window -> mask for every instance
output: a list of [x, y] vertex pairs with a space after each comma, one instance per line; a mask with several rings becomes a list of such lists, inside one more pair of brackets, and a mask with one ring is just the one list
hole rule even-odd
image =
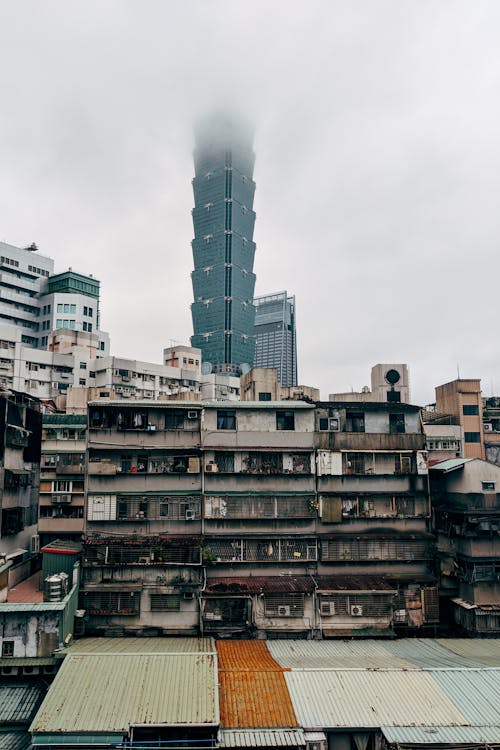
[[271, 393], [269, 392], [259, 392], [258, 400], [261, 401], [271, 401]]
[[2, 658], [6, 658], [13, 657], [14, 655], [14, 640], [3, 640], [2, 647]]
[[482, 490], [485, 491], [495, 491], [495, 482], [487, 481], [482, 481]]
[[234, 452], [216, 452], [215, 455], [215, 462], [218, 472], [234, 472]]
[[92, 332], [92, 324], [90, 323], [88, 323], [88, 332]]
[[471, 404], [469, 405], [465, 404], [462, 408], [464, 417], [465, 416], [478, 416], [479, 414], [478, 404]]
[[151, 594], [151, 611], [180, 611], [180, 594]]
[[57, 319], [56, 322], [56, 328], [58, 328], [58, 329], [63, 327], [63, 320], [61, 319]]
[[79, 385], [81, 386], [85, 386], [86, 384], [86, 379], [84, 378], [80, 378], [79, 381]]
[[405, 431], [405, 421], [404, 414], [392, 413], [389, 416], [389, 431], [391, 434], [404, 433]]
[[346, 411], [346, 417], [345, 432], [365, 432], [365, 417], [364, 413]]
[[217, 429], [220, 430], [226, 429], [229, 430], [236, 430], [236, 415], [235, 411], [231, 410], [227, 410], [217, 409]]
[[57, 311], [58, 313], [62, 313], [64, 312], [63, 305], [64, 304], [57, 304]]
[[465, 432], [464, 434], [466, 444], [467, 443], [480, 443], [480, 433], [478, 432]]
[[103, 351], [104, 351], [105, 347], [105, 343], [106, 342], [102, 341], [100, 343], [100, 350]]
[[166, 430], [173, 430], [182, 429], [184, 425], [184, 411], [167, 411], [165, 414], [165, 426]]
[[335, 417], [323, 417], [319, 419], [319, 427], [320, 431], [339, 431], [339, 419]]
[[86, 370], [87, 368], [87, 366], [85, 362], [80, 362], [79, 365], [80, 369]]
[[272, 617], [303, 617], [304, 613], [304, 594], [294, 594], [278, 595], [266, 595], [264, 603], [265, 611], [265, 616]]
[[293, 411], [284, 410], [280, 410], [276, 412], [276, 430], [295, 430], [295, 415]]
[[52, 483], [52, 491], [55, 492], [70, 493], [72, 489], [72, 482], [67, 480], [57, 480]]

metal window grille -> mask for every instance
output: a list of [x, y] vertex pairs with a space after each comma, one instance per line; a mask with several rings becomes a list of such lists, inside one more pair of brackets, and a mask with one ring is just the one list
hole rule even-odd
[[304, 594], [284, 594], [282, 595], [266, 595], [264, 598], [264, 614], [268, 617], [304, 617], [304, 611], [305, 598]]
[[150, 605], [151, 603], [151, 611], [180, 611], [180, 594], [151, 594]]

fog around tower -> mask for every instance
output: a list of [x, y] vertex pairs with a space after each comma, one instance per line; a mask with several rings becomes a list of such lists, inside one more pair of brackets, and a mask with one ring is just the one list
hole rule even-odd
[[493, 0], [471, 3], [452, 0], [317, 1], [309, 3], [257, 0], [247, 5], [227, 1], [89, 0], [25, 0], [0, 7], [0, 239], [22, 247], [34, 242], [56, 261], [57, 271], [69, 267], [98, 276], [102, 285], [102, 327], [110, 332], [113, 353], [160, 362], [162, 346], [190, 338], [193, 149], [197, 124], [212, 113], [235, 112], [254, 126], [257, 295], [284, 289], [296, 296], [300, 381], [320, 387], [323, 395], [363, 387], [376, 362], [409, 362], [414, 402], [433, 401], [435, 385], [460, 377], [482, 377], [484, 394], [500, 393], [500, 357], [495, 338], [500, 304], [494, 285], [499, 270], [500, 196], [499, 4]]

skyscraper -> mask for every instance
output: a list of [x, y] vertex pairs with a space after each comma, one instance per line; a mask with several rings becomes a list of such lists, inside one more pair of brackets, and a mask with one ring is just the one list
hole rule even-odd
[[194, 301], [191, 306], [194, 334], [191, 338], [192, 346], [201, 349], [203, 361], [212, 363], [215, 372], [239, 372], [242, 364], [253, 364], [255, 347], [254, 332], [255, 309], [253, 305], [255, 278], [253, 271], [255, 248], [253, 237], [255, 218], [253, 207], [255, 184], [252, 178], [255, 158], [252, 145], [253, 131], [249, 124], [224, 115], [216, 115], [202, 122], [195, 132], [196, 142], [194, 153], [195, 176], [193, 182], [194, 203], [193, 216], [194, 237], [192, 244], [194, 267], [192, 278]]
[[287, 291], [272, 294], [256, 297], [254, 303], [256, 312], [255, 325], [256, 348], [254, 362], [255, 367], [272, 368], [277, 368], [279, 382], [283, 387], [297, 386], [297, 355], [295, 305], [295, 296], [288, 296]]

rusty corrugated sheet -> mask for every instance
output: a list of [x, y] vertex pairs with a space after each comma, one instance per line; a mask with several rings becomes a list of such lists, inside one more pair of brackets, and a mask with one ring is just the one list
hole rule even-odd
[[278, 671], [227, 671], [219, 673], [220, 693], [219, 697], [221, 725], [226, 728], [239, 728], [250, 727], [257, 728], [288, 727], [298, 726], [297, 721], [285, 681], [283, 672]]
[[217, 641], [220, 693], [219, 697], [221, 725], [226, 728], [277, 728], [296, 727], [298, 724], [284, 677], [284, 671], [271, 655], [264, 641]]
[[219, 671], [226, 670], [249, 670], [284, 671], [282, 667], [274, 659], [269, 651], [265, 642], [257, 640], [218, 640], [216, 645], [218, 656], [218, 663]]
[[224, 577], [208, 580], [205, 593], [212, 595], [218, 594], [223, 595], [250, 595], [264, 593], [312, 593], [315, 588], [314, 582], [310, 576], [255, 576], [250, 577]]

